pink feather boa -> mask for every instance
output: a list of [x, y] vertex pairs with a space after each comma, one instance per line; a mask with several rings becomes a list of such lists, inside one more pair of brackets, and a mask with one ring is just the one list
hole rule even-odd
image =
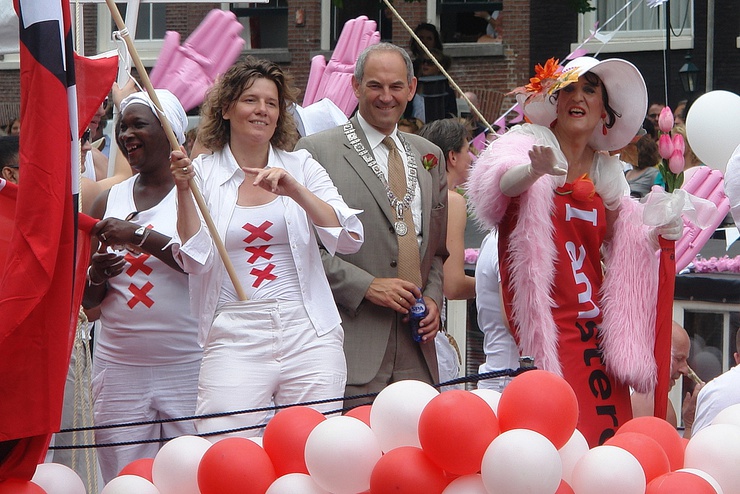
[[[605, 251], [606, 274], [601, 293], [601, 307], [603, 314], [601, 329], [601, 346], [608, 371], [621, 381], [633, 386], [639, 392], [651, 392], [655, 383], [657, 370], [653, 355], [658, 269], [657, 259], [647, 237], [647, 229], [641, 222], [642, 205], [625, 196], [620, 203], [620, 214], [614, 225], [614, 238]], [[552, 315], [553, 301], [550, 294], [553, 286], [556, 251], [553, 239], [553, 224], [549, 218], [554, 205], [553, 194], [557, 186], [553, 177], [547, 176], [538, 180], [519, 197], [519, 220], [511, 233], [507, 259], [510, 264], [511, 284], [517, 287], [512, 296], [512, 318], [516, 327], [521, 354], [534, 356], [537, 367], [562, 375], [561, 365], [558, 356], [558, 330]], [[529, 163], [528, 152], [535, 143], [535, 137], [522, 133], [510, 133], [492, 143], [476, 161], [466, 187], [472, 209], [478, 222], [486, 229], [495, 228], [501, 221], [512, 201], [500, 191], [499, 183], [504, 173], [513, 166]]]

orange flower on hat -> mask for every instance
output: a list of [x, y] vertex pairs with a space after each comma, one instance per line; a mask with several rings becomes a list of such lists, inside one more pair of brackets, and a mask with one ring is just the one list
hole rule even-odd
[[544, 98], [545, 94], [550, 95], [568, 85], [578, 80], [578, 73], [574, 70], [565, 70], [563, 66], [559, 64], [559, 60], [551, 57], [544, 65], [538, 64], [535, 67], [535, 77], [530, 78], [530, 83], [524, 86], [515, 89], [509, 94], [527, 94], [527, 101], [533, 101]]
[[524, 86], [528, 92], [541, 92], [543, 89], [543, 82], [546, 86], [551, 79], [555, 79], [562, 71], [562, 66], [559, 65], [559, 59], [551, 58], [545, 62], [544, 68], [540, 63], [535, 66], [535, 77], [530, 78], [530, 83]]

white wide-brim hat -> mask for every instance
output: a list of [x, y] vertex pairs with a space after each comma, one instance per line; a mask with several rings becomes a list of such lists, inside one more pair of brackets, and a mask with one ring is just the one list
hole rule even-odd
[[[570, 61], [563, 69], [577, 71], [579, 77], [589, 71], [599, 76], [605, 87], [608, 95], [609, 105], [618, 115], [613, 127], [607, 131], [607, 135], [603, 135], [601, 125], [597, 126], [589, 141], [589, 145], [596, 150], [612, 151], [622, 148], [633, 139], [641, 127], [646, 115], [648, 99], [646, 85], [640, 72], [633, 64], [625, 60], [614, 58], [600, 61], [592, 57], [584, 56]], [[533, 123], [547, 127], [557, 118], [556, 97], [545, 95], [544, 98], [531, 100], [523, 103], [525, 116]], [[517, 97], [522, 103], [524, 94]]]

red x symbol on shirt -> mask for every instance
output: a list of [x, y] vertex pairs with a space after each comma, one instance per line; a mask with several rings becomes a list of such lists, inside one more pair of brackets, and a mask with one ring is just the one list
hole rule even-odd
[[270, 240], [274, 237], [270, 234], [266, 232], [268, 228], [273, 225], [270, 221], [264, 221], [260, 226], [256, 226], [249, 223], [246, 224], [242, 227], [251, 234], [243, 240], [247, 243], [251, 243], [255, 241], [259, 238], [261, 238], [266, 241]]
[[264, 245], [260, 246], [249, 246], [244, 249], [252, 255], [248, 258], [247, 263], [254, 264], [260, 257], [264, 257], [266, 260], [270, 260], [273, 256], [273, 254], [268, 252], [269, 245]]
[[153, 287], [151, 282], [147, 281], [145, 285], [140, 288], [136, 287], [132, 282], [128, 287], [133, 296], [126, 304], [132, 309], [140, 302], [150, 309], [154, 302], [147, 294]]
[[276, 267], [273, 263], [267, 265], [264, 269], [253, 268], [249, 273], [257, 278], [252, 285], [255, 289], [259, 287], [263, 281], [267, 280], [271, 281], [276, 279], [278, 277], [270, 272]]
[[126, 275], [133, 276], [139, 269], [147, 276], [151, 274], [152, 270], [150, 266], [144, 264], [146, 260], [151, 256], [147, 253], [143, 253], [138, 256], [134, 256], [134, 255], [130, 253], [126, 253], [124, 257], [127, 262], [129, 262], [130, 266], [126, 271]]

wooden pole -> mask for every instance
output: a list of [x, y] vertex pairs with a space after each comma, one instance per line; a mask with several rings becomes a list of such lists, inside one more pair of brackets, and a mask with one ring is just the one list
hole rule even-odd
[[[121, 36], [125, 42], [129, 53], [139, 74], [144, 88], [155, 105], [161, 122], [170, 144], [172, 150], [180, 150], [181, 147], [173, 131], [170, 123], [162, 111], [162, 107], [132, 40], [121, 15], [113, 0], [106, 0], [107, 5], [120, 32]], [[247, 298], [230, 259], [203, 197], [192, 178], [189, 183], [191, 191], [203, 217], [228, 274], [235, 288], [239, 300], [245, 301]]]
[[495, 131], [493, 127], [480, 112], [477, 107], [473, 104], [454, 80], [428, 49], [421, 41], [410, 26], [405, 21], [393, 6], [389, 0], [383, 0], [386, 5], [403, 26], [410, 34], [414, 40], [429, 58], [437, 67], [440, 71], [448, 80], [452, 86], [461, 96], [467, 103], [472, 111], [489, 130], [495, 134]]

